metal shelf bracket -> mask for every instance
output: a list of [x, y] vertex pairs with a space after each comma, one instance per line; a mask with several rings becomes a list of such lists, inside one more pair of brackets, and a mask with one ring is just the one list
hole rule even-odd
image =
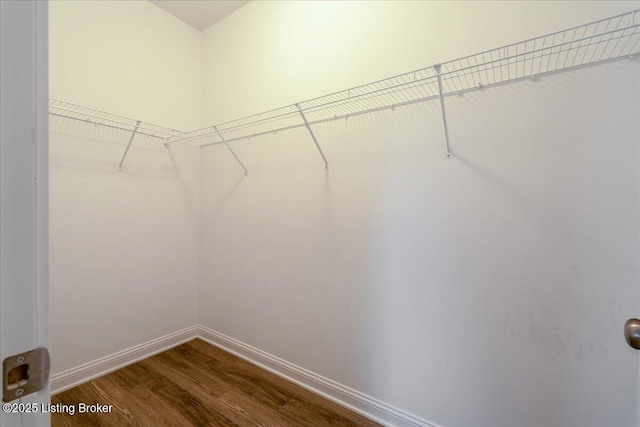
[[248, 171], [247, 169], [241, 161], [236, 154], [228, 144], [219, 131], [215, 125], [214, 129], [220, 139], [225, 147], [227, 148], [244, 171], [244, 175], [248, 177]]
[[445, 105], [443, 91], [442, 87], [441, 68], [441, 64], [434, 65], [434, 69], [437, 74], [438, 85], [441, 108], [443, 120], [445, 138], [446, 150], [446, 158], [449, 159], [451, 158], [448, 130]]
[[122, 171], [122, 167], [128, 152], [132, 144], [134, 138], [137, 132], [138, 128], [142, 122], [137, 120], [136, 124], [126, 148], [118, 167], [118, 171], [120, 172]]
[[328, 169], [328, 162], [317, 140], [315, 135], [312, 130], [302, 109], [300, 108], [299, 104], [295, 104], [303, 120], [305, 125], [313, 140], [325, 164], [325, 169]]
[[188, 132], [182, 132], [167, 127], [138, 122], [134, 119], [50, 98], [49, 111], [52, 116], [71, 119], [89, 124], [104, 126], [133, 134], [119, 166], [120, 170], [135, 135], [153, 138], [172, 144], [177, 143], [201, 148], [209, 145], [224, 144], [247, 173], [246, 169], [230, 147], [231, 142], [253, 138], [278, 132], [306, 127], [328, 170], [328, 162], [313, 131], [313, 126], [333, 120], [345, 119], [388, 109], [392, 111], [418, 103], [440, 100], [447, 160], [456, 154], [450, 149], [450, 138], [446, 114], [445, 96], [463, 96], [466, 92], [486, 90], [504, 84], [523, 81], [534, 82], [552, 74], [620, 60], [637, 62], [640, 57], [640, 9], [553, 32], [405, 73], [270, 110]]

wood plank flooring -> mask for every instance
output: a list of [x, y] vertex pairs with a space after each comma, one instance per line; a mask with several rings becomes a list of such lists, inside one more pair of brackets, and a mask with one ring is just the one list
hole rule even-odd
[[[197, 339], [59, 394], [52, 397], [52, 406], [60, 408], [64, 405], [74, 405], [75, 414], [52, 413], [52, 426], [247, 426], [307, 426], [311, 427], [334, 426], [379, 426], [373, 422], [200, 340]], [[79, 413], [79, 402], [89, 405], [95, 404], [112, 405], [111, 413]]]

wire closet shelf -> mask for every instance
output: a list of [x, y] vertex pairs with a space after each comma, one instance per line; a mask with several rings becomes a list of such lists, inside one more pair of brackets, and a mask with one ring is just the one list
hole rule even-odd
[[94, 109], [49, 97], [49, 115], [56, 117], [60, 117], [74, 120], [98, 126], [103, 126], [131, 133], [135, 131], [137, 135], [166, 140], [167, 138], [184, 134], [184, 132], [169, 128], [144, 122], [134, 119]]
[[640, 47], [640, 9], [627, 13], [603, 19], [464, 57], [305, 101], [186, 133], [168, 137], [169, 143], [179, 142], [201, 146], [220, 144], [306, 126], [316, 140], [309, 126], [324, 122], [440, 98], [443, 103], [443, 118], [445, 122], [443, 97], [506, 83], [605, 62], [634, 57]]
[[640, 53], [640, 9], [478, 53], [312, 99], [189, 132], [185, 132], [51, 98], [49, 102], [49, 115], [130, 132], [130, 137], [118, 167], [120, 171], [136, 134], [156, 139], [167, 145], [177, 143], [190, 146], [203, 147], [216, 144], [224, 144], [247, 175], [247, 169], [228, 143], [235, 141], [302, 127], [306, 127], [328, 169], [328, 162], [311, 127], [320, 123], [431, 100], [439, 98], [442, 111], [447, 158], [450, 157], [449, 140], [444, 97], [452, 95], [568, 70], [633, 57]]
[[161, 126], [148, 123], [143, 123], [142, 121], [107, 112], [52, 98], [49, 98], [49, 114], [54, 117], [60, 117], [98, 126], [102, 126], [130, 133], [129, 139], [122, 157], [118, 165], [118, 171], [121, 171], [125, 160], [134, 139], [136, 135], [142, 135], [151, 138], [158, 139], [166, 143], [169, 137], [184, 134], [184, 132]]

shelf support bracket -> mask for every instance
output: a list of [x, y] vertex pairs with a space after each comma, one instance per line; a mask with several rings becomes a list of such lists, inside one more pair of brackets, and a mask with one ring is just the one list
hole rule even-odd
[[244, 171], [244, 175], [248, 177], [248, 171], [247, 169], [241, 161], [236, 154], [228, 144], [219, 131], [215, 125], [214, 127], [215, 131], [220, 139], [224, 145], [229, 151], [233, 156], [238, 163], [242, 168]]
[[441, 73], [441, 64], [437, 64], [433, 66], [437, 74], [439, 93], [441, 108], [443, 119], [446, 149], [446, 158], [450, 160], [451, 156], [449, 138], [447, 122], [446, 116], [446, 112], [444, 98], [442, 86]]
[[325, 169], [328, 169], [328, 162], [317, 140], [315, 135], [312, 130], [302, 109], [300, 108], [299, 104], [295, 104], [303, 120], [305, 125], [313, 140], [325, 164]]
[[121, 160], [118, 167], [118, 171], [120, 172], [122, 171], [122, 167], [128, 152], [132, 144], [134, 138], [137, 132], [138, 128], [141, 123], [141, 121], [137, 121], [134, 129], [131, 136]]

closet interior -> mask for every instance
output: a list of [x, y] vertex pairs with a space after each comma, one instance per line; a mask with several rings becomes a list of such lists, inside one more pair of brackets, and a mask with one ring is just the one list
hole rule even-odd
[[149, 2], [49, 2], [50, 57], [50, 298], [53, 395], [198, 338], [385, 426], [538, 426], [634, 425], [637, 420], [638, 357], [624, 342], [621, 329], [626, 319], [639, 315], [640, 235], [640, 66], [640, 13], [637, 2], [322, 2], [251, 2], [200, 32]]

